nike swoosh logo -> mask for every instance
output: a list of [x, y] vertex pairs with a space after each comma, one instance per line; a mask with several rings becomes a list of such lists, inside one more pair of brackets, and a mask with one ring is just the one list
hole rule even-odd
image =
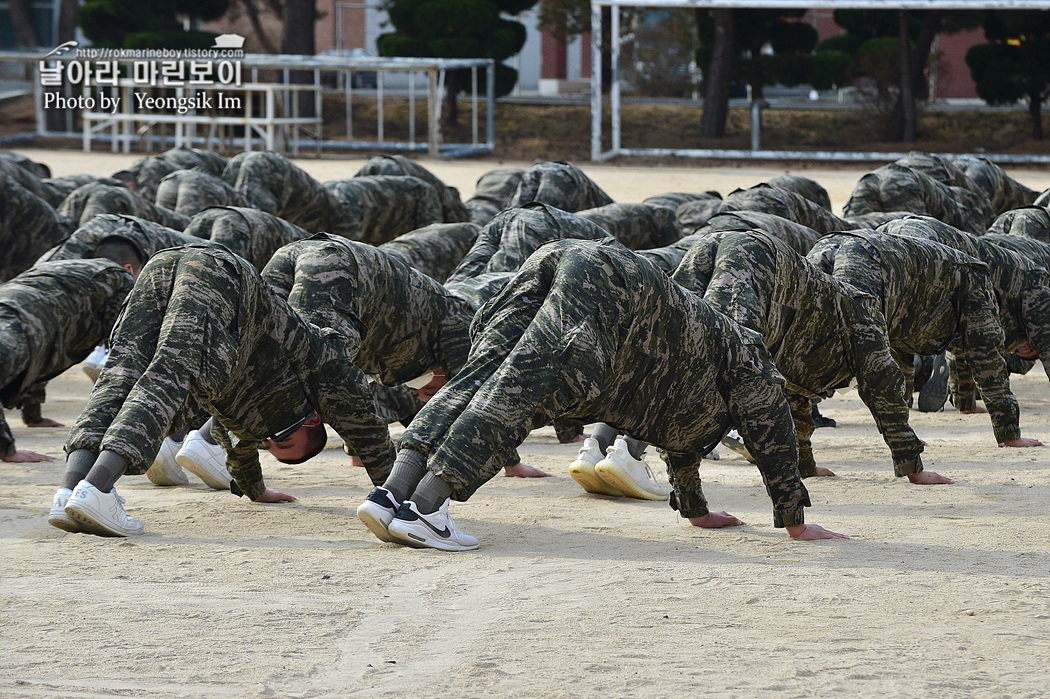
[[432, 531], [437, 535], [443, 538], [449, 538], [451, 534], [450, 530], [447, 526], [440, 530], [436, 528], [431, 524], [424, 518], [420, 516], [419, 520], [424, 524]]

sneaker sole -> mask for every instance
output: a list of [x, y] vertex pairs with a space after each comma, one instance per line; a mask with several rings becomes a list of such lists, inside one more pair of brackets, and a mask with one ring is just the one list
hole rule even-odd
[[228, 481], [219, 480], [209, 471], [187, 457], [182, 457], [176, 456], [176, 462], [186, 470], [194, 474], [212, 489], [221, 490], [230, 490]]
[[737, 443], [728, 439], [722, 439], [721, 444], [731, 451], [745, 458], [749, 463], [753, 464], [757, 463], [745, 446], [741, 443]]
[[568, 472], [571, 478], [584, 489], [588, 493], [612, 496], [617, 497], [623, 497], [623, 493], [609, 485], [599, 478], [594, 470], [594, 466], [586, 462], [576, 461], [569, 466]]
[[414, 548], [431, 548], [448, 552], [456, 552], [474, 550], [480, 547], [480, 543], [473, 545], [463, 545], [455, 542], [424, 536], [420, 537], [413, 529], [408, 529], [401, 525], [399, 521], [395, 520], [391, 523], [389, 531], [390, 535], [396, 538], [398, 543], [405, 543]]
[[147, 478], [155, 485], [167, 487], [172, 486], [187, 485], [189, 481], [182, 473], [182, 480], [176, 481], [171, 479], [161, 464], [155, 462], [146, 472]]
[[357, 508], [357, 516], [362, 523], [380, 540], [387, 543], [401, 543], [401, 541], [395, 538], [389, 533], [388, 528], [390, 521], [384, 521], [383, 514], [387, 514], [384, 508], [367, 500]]
[[948, 389], [948, 368], [946, 362], [935, 360], [933, 375], [925, 382], [920, 390], [917, 404], [920, 412], [939, 412], [943, 407], [947, 399]]
[[100, 536], [111, 537], [126, 537], [136, 535], [136, 533], [127, 533], [114, 531], [99, 522], [91, 512], [83, 510], [70, 508], [67, 505], [66, 515], [77, 522], [80, 526], [82, 531]]
[[624, 469], [615, 463], [600, 463], [595, 466], [595, 470], [599, 477], [608, 484], [623, 492], [626, 496], [641, 499], [659, 501], [668, 499], [668, 493], [657, 494], [644, 489], [631, 479]]
[[48, 524], [64, 531], [72, 533], [77, 533], [81, 531], [79, 523], [64, 513], [60, 515], [49, 515]]

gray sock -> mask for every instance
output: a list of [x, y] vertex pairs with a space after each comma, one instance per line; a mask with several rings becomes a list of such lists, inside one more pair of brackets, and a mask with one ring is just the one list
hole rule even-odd
[[97, 458], [97, 453], [86, 449], [80, 449], [72, 452], [67, 456], [66, 469], [60, 487], [72, 490], [81, 480], [85, 479], [93, 466]]
[[629, 452], [632, 457], [637, 460], [641, 459], [644, 452], [648, 445], [644, 442], [628, 436], [625, 436], [625, 441]]
[[430, 514], [438, 510], [445, 500], [449, 498], [453, 489], [450, 484], [433, 474], [428, 472], [416, 488], [411, 498], [421, 514]]
[[591, 437], [598, 441], [599, 450], [604, 457], [608, 448], [612, 445], [619, 434], [618, 430], [604, 423], [598, 423], [591, 433]]
[[199, 431], [206, 442], [214, 447], [218, 443], [212, 435], [212, 429], [213, 421], [210, 417], [209, 420], [201, 427]]
[[403, 502], [411, 496], [420, 482], [427, 473], [426, 458], [422, 453], [409, 449], [403, 449], [398, 452], [390, 474], [382, 487], [390, 491], [398, 502]]
[[127, 460], [114, 452], [103, 450], [85, 479], [90, 483], [104, 493], [110, 492], [119, 478], [124, 474], [128, 466]]

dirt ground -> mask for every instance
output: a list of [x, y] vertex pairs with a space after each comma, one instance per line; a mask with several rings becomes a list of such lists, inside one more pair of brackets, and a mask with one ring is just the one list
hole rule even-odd
[[[555, 475], [538, 481], [497, 477], [467, 503], [452, 505], [457, 523], [482, 541], [480, 550], [456, 555], [379, 543], [354, 516], [370, 485], [363, 471], [351, 468], [334, 435], [324, 455], [302, 466], [285, 466], [263, 455], [268, 484], [300, 497], [294, 504], [256, 505], [193, 481], [189, 487], [157, 488], [140, 476], [120, 481], [130, 514], [145, 521], [145, 536], [120, 540], [65, 533], [46, 525], [46, 513], [63, 464], [0, 464], [0, 628], [0, 697], [544, 697], [868, 697], [1046, 697], [1050, 680], [1050, 481], [1049, 448], [998, 449], [987, 416], [912, 413], [912, 424], [927, 444], [926, 466], [957, 479], [953, 486], [915, 486], [893, 477], [889, 452], [855, 392], [823, 404], [839, 428], [818, 430], [813, 441], [818, 463], [837, 471], [839, 477], [807, 480], [813, 504], [807, 520], [853, 536], [850, 541], [793, 542], [772, 526], [771, 509], [756, 469], [731, 452], [701, 467], [710, 502], [745, 519], [745, 527], [706, 532], [690, 527], [664, 504], [586, 495], [565, 473], [577, 449], [558, 444], [550, 427], [533, 433], [521, 448], [524, 460]], [[762, 181], [778, 169], [583, 167], [615, 199], [629, 201], [665, 191], [730, 190]], [[1039, 367], [1014, 381], [1024, 435], [1050, 442], [1050, 404], [1045, 373]], [[69, 425], [83, 406], [92, 384], [77, 366], [50, 384], [45, 414]], [[117, 171], [131, 159], [123, 156], [23, 151], [61, 173]], [[61, 457], [65, 429], [25, 429], [17, 411], [6, 411], [20, 447]], [[492, 162], [424, 162], [466, 195]], [[840, 208], [862, 170], [804, 171], [825, 185]], [[303, 161], [301, 165], [321, 180], [353, 175], [361, 161]], [[1035, 189], [1050, 187], [1050, 172], [1013, 172]]]

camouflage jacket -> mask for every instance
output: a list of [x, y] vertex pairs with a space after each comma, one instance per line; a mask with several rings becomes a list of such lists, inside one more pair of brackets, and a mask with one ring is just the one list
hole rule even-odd
[[756, 230], [712, 233], [693, 246], [672, 278], [687, 288], [701, 294], [711, 306], [742, 325], [758, 332], [787, 382], [787, 389], [812, 399], [828, 397], [856, 377], [859, 394], [871, 412], [893, 456], [895, 472], [898, 476], [921, 471], [922, 444], [908, 424], [909, 409], [904, 399], [904, 376], [891, 355], [884, 322], [875, 299], [817, 270], [775, 236]]
[[20, 185], [14, 180], [0, 173], [0, 282], [7, 281], [30, 267], [39, 256], [68, 237], [74, 228], [73, 224], [54, 210], [49, 204]]
[[998, 320], [996, 303], [987, 266], [978, 260], [940, 244], [915, 238], [882, 234], [871, 231], [851, 231], [820, 239], [807, 258], [826, 271], [833, 271], [834, 276], [878, 298], [888, 325], [890, 344], [895, 350], [912, 355], [933, 355], [949, 349], [970, 367], [987, 405], [998, 443], [1013, 440], [1020, 437], [1018, 403], [1010, 390], [1006, 365], [1002, 355], [1004, 335]]
[[217, 153], [207, 150], [188, 148], [182, 145], [154, 156], [143, 158], [135, 162], [128, 170], [114, 175], [117, 179], [122, 179], [139, 194], [151, 202], [155, 200], [157, 189], [161, 180], [166, 176], [178, 170], [196, 169], [220, 177], [228, 161]]
[[464, 203], [470, 214], [470, 219], [473, 223], [483, 226], [490, 222], [495, 215], [504, 210], [520, 183], [525, 170], [520, 168], [497, 168], [482, 175], [477, 181], [474, 194]]
[[665, 207], [634, 203], [613, 203], [601, 207], [579, 211], [576, 215], [597, 225], [632, 250], [655, 248], [669, 245], [681, 238], [675, 219], [675, 210]]
[[38, 259], [37, 264], [50, 261], [88, 258], [103, 238], [110, 236], [116, 236], [128, 239], [140, 249], [147, 259], [160, 250], [190, 243], [200, 242], [198, 239], [184, 233], [138, 217], [119, 214], [102, 214], [94, 217], [75, 231], [69, 238], [47, 252]]
[[545, 204], [569, 212], [595, 208], [613, 203], [612, 199], [595, 183], [576, 166], [567, 162], [539, 162], [524, 173], [518, 187], [508, 202], [506, 208], [517, 208], [533, 202]]
[[766, 184], [771, 186], [798, 194], [828, 211], [832, 210], [830, 197], [826, 189], [814, 180], [802, 176], [783, 173], [766, 180]]
[[424, 181], [412, 176], [371, 176], [329, 181], [324, 184], [325, 189], [337, 204], [341, 225], [337, 228], [330, 228], [329, 231], [351, 239], [377, 245], [390, 241], [399, 236], [430, 224], [442, 222], [443, 218], [440, 199], [436, 190]]
[[309, 237], [309, 232], [274, 215], [253, 208], [231, 207], [211, 207], [194, 216], [185, 231], [186, 235], [222, 245], [240, 257], [250, 262], [260, 272], [277, 250], [291, 242]]
[[438, 366], [444, 367], [449, 376], [459, 370], [469, 351], [468, 328], [474, 309], [429, 277], [412, 269], [399, 260], [369, 245], [326, 234], [318, 234], [308, 239], [291, 243], [277, 252], [262, 272], [263, 278], [305, 319], [318, 326], [334, 330], [343, 336], [356, 365], [390, 387], [415, 378]]
[[779, 239], [798, 254], [805, 256], [822, 234], [807, 226], [773, 214], [749, 211], [722, 212], [711, 218], [705, 226], [696, 232], [701, 235], [721, 231], [736, 231], [759, 230]]
[[1005, 212], [1034, 202], [1038, 193], [1010, 177], [1002, 168], [983, 157], [965, 156], [953, 160], [953, 164], [965, 174], [990, 201], [994, 214], [999, 215]]
[[1045, 243], [1050, 244], [1050, 210], [1043, 206], [1032, 205], [1021, 207], [1005, 212], [995, 219], [988, 229], [987, 234], [1009, 234], [1026, 237]]
[[460, 193], [456, 188], [447, 185], [430, 171], [415, 161], [400, 155], [378, 156], [371, 158], [353, 177], [382, 175], [411, 176], [422, 180], [430, 185], [438, 194], [442, 209], [443, 223], [458, 223], [470, 220], [470, 214], [460, 197]]
[[389, 254], [397, 256], [409, 266], [431, 277], [440, 283], [444, 283], [449, 275], [459, 264], [476, 240], [481, 226], [468, 222], [442, 224], [436, 223], [411, 231], [378, 246]]
[[212, 206], [248, 206], [245, 198], [219, 176], [196, 170], [178, 170], [164, 177], [158, 185], [155, 200], [157, 205], [185, 216], [191, 217]]
[[59, 213], [72, 221], [78, 226], [82, 226], [95, 216], [102, 214], [125, 214], [145, 219], [179, 231], [184, 230], [190, 221], [189, 217], [178, 214], [155, 204], [125, 187], [112, 186], [100, 183], [93, 183], [78, 188], [66, 198], [59, 209]]
[[740, 188], [727, 196], [719, 212], [734, 211], [754, 211], [777, 215], [813, 229], [822, 234], [851, 228], [851, 224], [799, 194], [766, 184], [760, 184], [745, 190]]

